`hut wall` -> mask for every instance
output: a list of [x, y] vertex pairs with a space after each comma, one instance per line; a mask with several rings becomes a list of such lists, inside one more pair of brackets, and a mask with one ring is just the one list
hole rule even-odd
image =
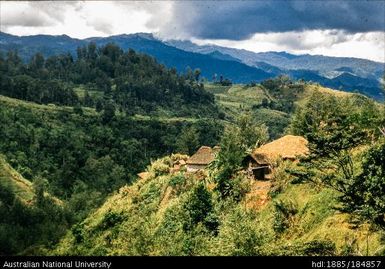
[[195, 172], [199, 170], [205, 169], [207, 165], [199, 164], [187, 164], [187, 172]]

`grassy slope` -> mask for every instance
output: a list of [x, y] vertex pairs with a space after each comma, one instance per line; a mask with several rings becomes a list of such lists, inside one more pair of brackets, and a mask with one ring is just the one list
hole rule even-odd
[[[0, 105], [11, 107], [19, 107], [23, 108], [32, 109], [37, 112], [47, 112], [54, 113], [65, 112], [74, 113], [73, 107], [65, 106], [60, 106], [53, 104], [48, 104], [48, 105], [25, 101], [0, 95]], [[181, 122], [185, 121], [194, 122], [198, 120], [197, 118], [181, 117], [169, 117], [153, 116], [141, 115], [137, 114], [129, 117], [136, 121], [145, 121], [154, 120], [166, 122]], [[83, 112], [83, 116], [96, 117], [100, 114], [93, 108], [86, 107], [82, 107]], [[117, 110], [115, 115], [122, 115]]]
[[25, 179], [7, 163], [2, 155], [0, 155], [0, 179], [1, 183], [11, 187], [18, 198], [23, 201], [27, 203], [31, 201], [32, 201], [34, 195], [33, 191], [32, 184], [31, 182]]
[[319, 85], [311, 84], [307, 84], [303, 96], [298, 100], [297, 104], [301, 105], [305, 103], [307, 103], [306, 102], [310, 96], [314, 91], [318, 91], [324, 94], [329, 94], [333, 95], [337, 97], [346, 97], [354, 95], [353, 93], [350, 93], [333, 89], [324, 87]]
[[[271, 139], [277, 138], [287, 131], [284, 130], [290, 121], [291, 114], [276, 110], [263, 108], [254, 108], [261, 104], [263, 99], [274, 100], [274, 98], [262, 87], [258, 85], [251, 87], [246, 85], [238, 84], [230, 86], [223, 86], [211, 84], [205, 84], [205, 88], [214, 94], [219, 105], [223, 111], [224, 111], [228, 118], [233, 119], [237, 118], [242, 113], [249, 112], [251, 111], [255, 119], [269, 127]], [[352, 94], [312, 84], [306, 84], [304, 92], [299, 96], [296, 102], [299, 105], [304, 104], [314, 91], [318, 91], [338, 96], [348, 96]]]
[[[253, 87], [249, 87], [245, 85], [240, 84], [236, 84], [232, 86], [224, 86], [209, 84], [205, 84], [206, 89], [211, 92], [215, 95], [217, 100], [222, 107], [235, 113], [245, 110], [251, 109], [253, 105], [259, 105], [264, 98], [270, 99], [274, 99], [264, 88], [259, 85]], [[316, 90], [317, 90], [323, 93], [327, 93], [332, 94], [338, 97], [349, 96], [354, 94], [345, 92], [332, 89], [312, 84], [306, 84], [305, 89], [303, 95], [299, 97], [298, 103], [300, 104], [306, 101], [309, 96]], [[270, 109], [271, 113], [277, 113], [275, 112], [286, 114], [279, 111], [271, 110]]]
[[[0, 154], [0, 179], [1, 183], [7, 186], [10, 186], [13, 191], [18, 199], [27, 204], [31, 204], [34, 197], [34, 193], [33, 186], [32, 182], [26, 179], [19, 173], [6, 161], [4, 156]], [[45, 195], [51, 197], [58, 205], [62, 205], [64, 203], [59, 199], [46, 192]]]
[[[75, 92], [81, 100], [83, 100], [85, 95], [85, 90], [86, 92], [85, 86], [81, 85], [74, 88], [74, 90]], [[103, 97], [103, 93], [99, 91], [93, 90], [88, 90], [88, 94], [92, 97], [98, 97], [102, 98]]]
[[205, 87], [206, 89], [214, 94], [218, 103], [227, 114], [234, 117], [240, 112], [245, 111], [251, 109], [253, 105], [257, 105], [261, 103], [263, 99], [266, 95], [263, 89], [258, 86], [252, 87], [247, 87], [243, 85], [237, 84], [230, 86], [223, 86], [210, 84], [206, 84]]
[[271, 136], [272, 139], [276, 138], [278, 134], [280, 135], [284, 132], [284, 128], [289, 124], [290, 119], [290, 115], [281, 111], [263, 108], [253, 109], [253, 106], [259, 106], [264, 98], [272, 99], [272, 98], [267, 91], [258, 85], [251, 87], [240, 84], [236, 84], [232, 86], [223, 86], [210, 84], [206, 84], [205, 88], [214, 94], [221, 109], [224, 111], [228, 118], [233, 119], [237, 118], [242, 113], [252, 111], [254, 118], [258, 121], [265, 124], [269, 127]]
[[[0, 95], [0, 105], [12, 107], [21, 107], [31, 109], [42, 112], [50, 112], [54, 113], [63, 112], [73, 112], [73, 108], [72, 107], [64, 106], [58, 106], [54, 104], [50, 104], [46, 105], [42, 104], [39, 104], [32, 102], [25, 101]], [[84, 115], [90, 116], [97, 115], [97, 113], [95, 109], [84, 107], [83, 110]]]
[[[336, 199], [338, 194], [331, 189], [318, 187], [311, 184], [301, 184], [299, 185], [291, 185], [283, 192], [273, 199], [276, 200], [290, 201], [296, 205], [298, 212], [294, 217], [288, 230], [284, 232], [282, 236], [270, 246], [273, 253], [286, 254], [286, 250], [290, 255], [290, 246], [301, 245], [304, 243], [316, 240], [329, 240], [335, 243], [338, 254], [343, 254], [347, 247], [351, 245], [355, 248], [354, 255], [378, 255], [383, 251], [385, 246], [381, 242], [381, 234], [378, 232], [370, 231], [368, 225], [361, 225], [357, 227], [349, 221], [350, 216], [339, 212], [335, 208], [338, 203]], [[273, 218], [274, 207], [272, 201], [262, 211], [264, 218], [268, 220]]]

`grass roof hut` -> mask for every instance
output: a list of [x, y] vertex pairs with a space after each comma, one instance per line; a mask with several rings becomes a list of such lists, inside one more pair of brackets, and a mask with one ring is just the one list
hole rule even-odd
[[191, 156], [186, 162], [187, 166], [187, 172], [195, 172], [199, 170], [205, 169], [215, 158], [216, 153], [221, 149], [217, 145], [213, 148], [206, 146], [201, 146], [196, 153]]
[[252, 176], [257, 179], [265, 179], [265, 175], [269, 174], [276, 161], [280, 159], [286, 160], [290, 160], [294, 161], [300, 157], [305, 156], [309, 154], [308, 141], [304, 137], [300, 136], [287, 135], [264, 145], [256, 149], [250, 154], [245, 158], [244, 163], [248, 168], [248, 173]]

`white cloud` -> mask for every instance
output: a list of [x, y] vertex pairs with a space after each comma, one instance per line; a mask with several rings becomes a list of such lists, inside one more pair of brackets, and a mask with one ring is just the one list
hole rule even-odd
[[24, 2], [1, 2], [1, 31], [5, 31], [12, 34], [22, 35], [45, 34], [66, 34], [72, 37], [83, 38], [94, 36], [104, 36], [116, 34], [157, 31], [157, 28], [147, 24], [153, 16], [148, 10], [134, 2], [124, 2], [124, 6], [118, 2], [101, 1], [95, 2], [61, 2], [57, 3], [49, 2], [29, 4]]
[[248, 50], [256, 52], [277, 51], [284, 51], [296, 54], [320, 54], [330, 56], [364, 58], [376, 61], [385, 62], [385, 32], [373, 32], [350, 34], [343, 31], [329, 30], [312, 30], [310, 31], [275, 33], [260, 33], [253, 35], [253, 37], [247, 40], [238, 41], [230, 40], [204, 40], [194, 39], [193, 41], [198, 44], [216, 44], [216, 45]]
[[[55, 25], [58, 21], [54, 18], [50, 16], [45, 12], [37, 8], [34, 8], [27, 2], [0, 2], [0, 8], [1, 28], [16, 25], [28, 27], [43, 27]], [[35, 12], [31, 12], [32, 8]]]

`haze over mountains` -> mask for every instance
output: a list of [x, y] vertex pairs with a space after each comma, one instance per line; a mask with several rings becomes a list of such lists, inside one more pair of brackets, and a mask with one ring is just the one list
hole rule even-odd
[[228, 78], [237, 83], [248, 83], [252, 81], [259, 82], [268, 78], [275, 77], [282, 74], [286, 74], [295, 79], [317, 82], [324, 86], [347, 91], [358, 92], [379, 100], [383, 99], [381, 87], [381, 78], [385, 72], [384, 64], [364, 59], [340, 57], [333, 57], [318, 55], [295, 55], [284, 52], [267, 52], [255, 53], [250, 51], [211, 45], [200, 46], [189, 41], [169, 40], [161, 40], [150, 34], [142, 33], [104, 37], [95, 37], [84, 39], [76, 39], [65, 35], [55, 36], [44, 35], [26, 36], [16, 36], [0, 32], [0, 51], [6, 51], [10, 49], [17, 49], [22, 58], [27, 62], [35, 53], [40, 52], [46, 56], [69, 52], [75, 57], [77, 47], [94, 41], [98, 46], [110, 43], [114, 43], [126, 50], [130, 48], [153, 56], [161, 63], [169, 67], [174, 67], [180, 72], [185, 72], [188, 67], [192, 69], [199, 68], [206, 79], [211, 80], [214, 74]]

